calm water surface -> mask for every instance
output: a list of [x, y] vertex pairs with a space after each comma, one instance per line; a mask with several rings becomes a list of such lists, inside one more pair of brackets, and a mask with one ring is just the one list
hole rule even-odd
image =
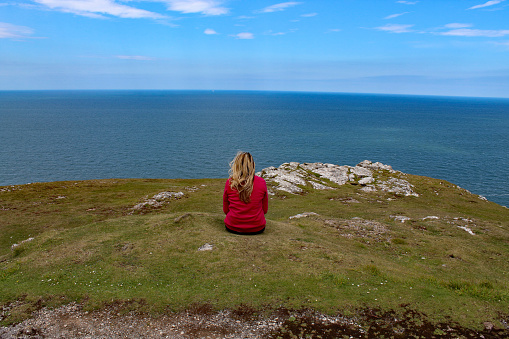
[[346, 94], [215, 91], [2, 91], [0, 98], [0, 185], [22, 184], [30, 182], [106, 178], [221, 178], [227, 177], [228, 163], [238, 150], [248, 150], [254, 155], [258, 169], [291, 161], [304, 162], [327, 162], [342, 165], [354, 165], [366, 159], [382, 162], [404, 172], [445, 179], [503, 205], [509, 205], [509, 99], [493, 99]]

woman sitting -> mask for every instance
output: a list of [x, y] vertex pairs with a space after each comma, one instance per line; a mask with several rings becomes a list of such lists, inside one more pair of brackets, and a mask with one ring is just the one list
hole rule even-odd
[[226, 229], [230, 232], [238, 234], [261, 234], [265, 229], [266, 221], [264, 216], [268, 210], [268, 196], [266, 183], [264, 179], [255, 175], [255, 163], [250, 153], [244, 152], [239, 152], [230, 164], [229, 177], [225, 185], [223, 197], [223, 210], [226, 215], [225, 220]]

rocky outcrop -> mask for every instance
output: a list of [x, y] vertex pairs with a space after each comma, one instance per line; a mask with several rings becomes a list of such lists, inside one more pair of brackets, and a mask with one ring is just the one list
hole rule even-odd
[[361, 185], [360, 189], [365, 192], [384, 191], [393, 193], [397, 195], [410, 196], [419, 196], [413, 189], [413, 185], [403, 178], [404, 174], [398, 171], [393, 170], [391, 166], [382, 164], [378, 162], [374, 163], [368, 160], [366, 160], [353, 167], [345, 165], [343, 166], [333, 164], [321, 163], [299, 163], [295, 162], [285, 163], [277, 167], [268, 167], [257, 173], [257, 174], [265, 179], [268, 183], [272, 183], [269, 188], [270, 194], [275, 194], [275, 191], [284, 191], [293, 194], [298, 194], [303, 193], [305, 187], [310, 186], [315, 189], [333, 189], [337, 186], [348, 184]]
[[160, 192], [151, 198], [144, 201], [136, 205], [131, 209], [134, 211], [139, 211], [148, 208], [157, 208], [162, 206], [166, 203], [172, 200], [180, 199], [185, 196], [183, 192]]

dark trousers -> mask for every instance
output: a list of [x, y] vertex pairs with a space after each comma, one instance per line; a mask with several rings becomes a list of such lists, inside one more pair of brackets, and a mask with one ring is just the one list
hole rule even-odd
[[262, 230], [255, 232], [238, 232], [230, 229], [225, 225], [226, 230], [231, 233], [239, 235], [255, 235], [263, 233], [265, 229], [265, 226]]

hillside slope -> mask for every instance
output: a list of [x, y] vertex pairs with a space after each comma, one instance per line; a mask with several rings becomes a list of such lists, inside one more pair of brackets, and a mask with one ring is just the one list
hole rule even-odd
[[432, 324], [449, 323], [477, 331], [507, 331], [509, 319], [509, 210], [445, 181], [401, 173], [385, 165], [364, 162], [356, 166], [288, 163], [261, 171], [271, 190], [266, 232], [258, 236], [238, 236], [225, 232], [221, 204], [224, 179], [177, 180], [119, 179], [45, 183], [0, 187], [0, 303], [4, 309], [0, 320], [5, 324], [18, 322], [43, 306], [56, 306], [77, 302], [87, 309], [99, 309], [112, 302], [127, 304], [126, 309], [156, 314], [187, 309], [192, 305], [208, 305], [217, 310], [245, 307], [265, 313], [281, 309], [310, 310], [359, 318], [367, 310], [380, 314], [421, 314]]

